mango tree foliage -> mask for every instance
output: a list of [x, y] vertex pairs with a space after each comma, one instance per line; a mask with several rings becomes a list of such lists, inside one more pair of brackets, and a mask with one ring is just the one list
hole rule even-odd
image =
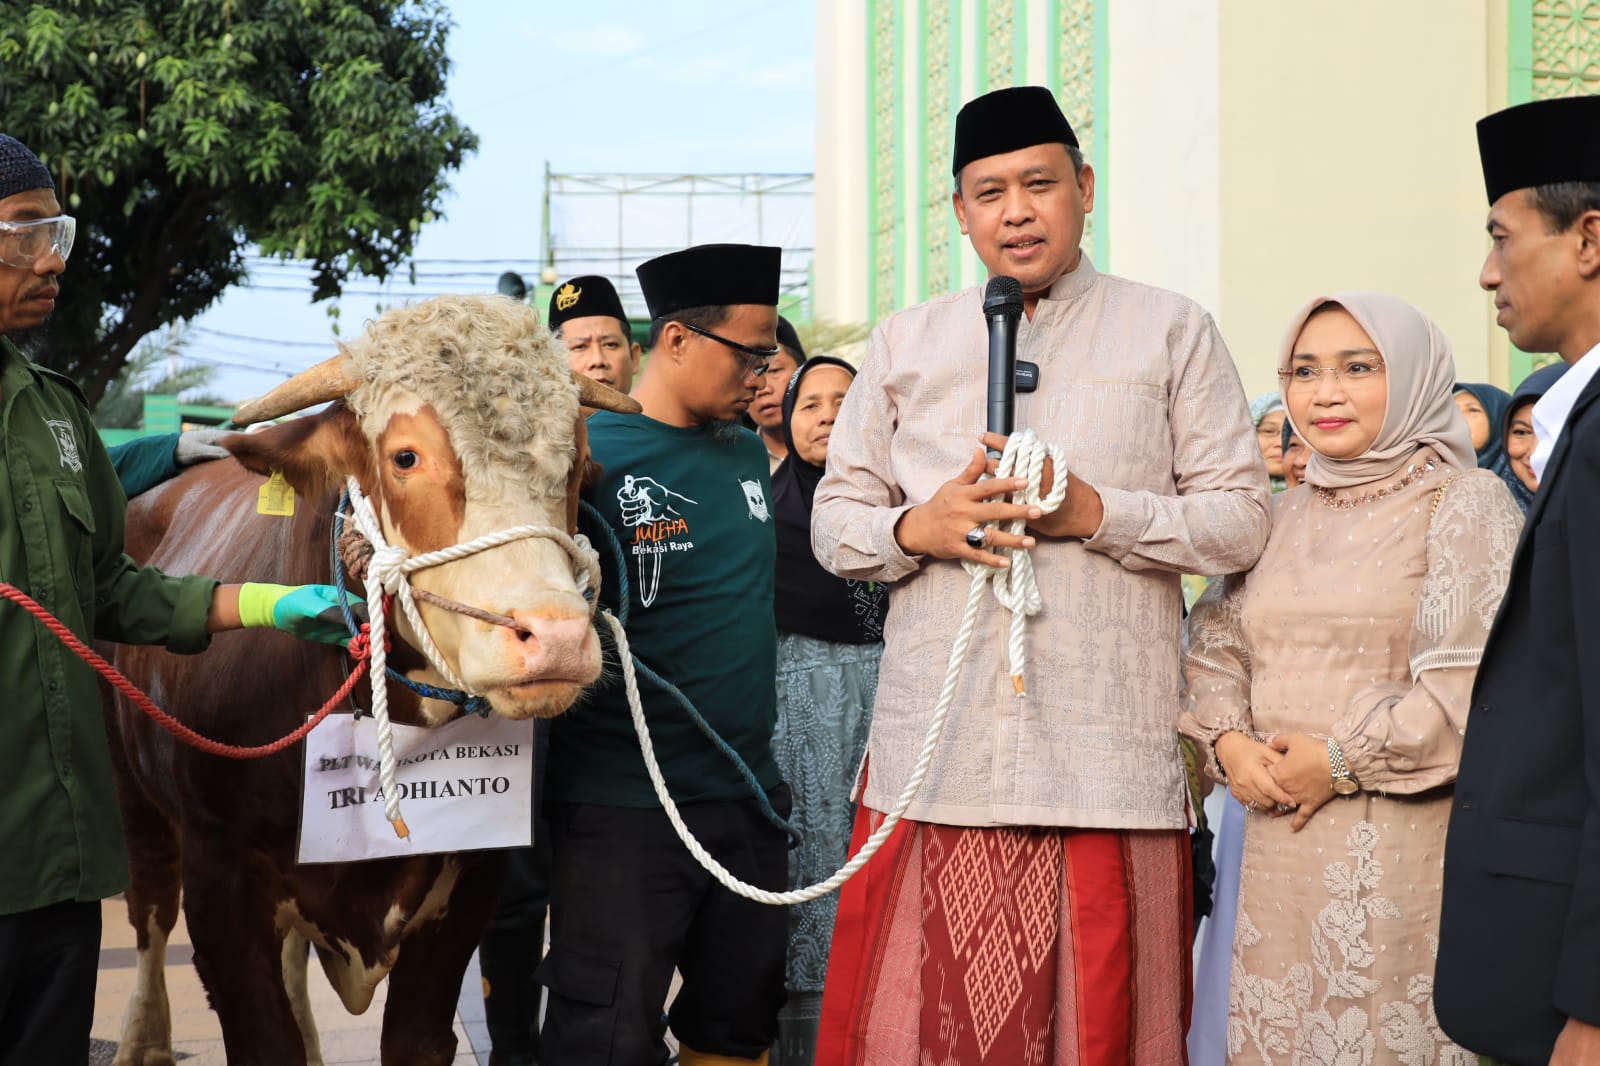
[[29, 145], [50, 166], [64, 210], [78, 218], [78, 233], [56, 314], [33, 345], [36, 358], [79, 379], [92, 400], [98, 397], [142, 336], [165, 324], [194, 316], [246, 276], [246, 250], [256, 244], [267, 255], [307, 259], [315, 266], [313, 301], [334, 297], [352, 274], [381, 278], [409, 258], [421, 223], [435, 217], [450, 172], [476, 147], [476, 139], [445, 104], [448, 17], [440, 0], [0, 0], [0, 129]]

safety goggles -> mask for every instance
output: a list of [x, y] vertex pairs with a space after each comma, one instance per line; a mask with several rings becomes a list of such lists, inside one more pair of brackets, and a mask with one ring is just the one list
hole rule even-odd
[[39, 258], [53, 252], [59, 255], [64, 262], [70, 254], [75, 239], [76, 221], [72, 216], [59, 215], [42, 219], [22, 221], [0, 221], [0, 262], [13, 267], [28, 269], [33, 267]]

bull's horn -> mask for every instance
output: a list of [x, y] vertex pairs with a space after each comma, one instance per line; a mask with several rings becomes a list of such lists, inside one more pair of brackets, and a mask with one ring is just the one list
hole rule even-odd
[[349, 355], [340, 353], [304, 371], [260, 397], [247, 401], [238, 407], [232, 417], [233, 423], [242, 428], [258, 422], [269, 421], [346, 395], [358, 384]]
[[580, 404], [584, 407], [622, 413], [635, 414], [643, 412], [641, 405], [629, 396], [592, 379], [585, 375], [574, 371], [570, 374], [580, 390]]

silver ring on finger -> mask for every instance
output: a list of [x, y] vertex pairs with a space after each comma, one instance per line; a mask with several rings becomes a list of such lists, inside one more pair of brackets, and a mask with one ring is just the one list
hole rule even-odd
[[1276, 803], [1276, 810], [1280, 813], [1288, 813], [1295, 808], [1290, 804], [1284, 803]]
[[1257, 805], [1256, 801], [1252, 800], [1245, 803], [1245, 810], [1249, 813], [1254, 813], [1257, 809]]
[[973, 528], [965, 534], [965, 540], [968, 546], [976, 549], [984, 547], [987, 541], [987, 528], [981, 525]]

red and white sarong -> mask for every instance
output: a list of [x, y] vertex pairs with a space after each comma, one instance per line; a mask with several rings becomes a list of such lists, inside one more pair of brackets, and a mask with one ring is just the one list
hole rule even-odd
[[[837, 1066], [976, 1066], [985, 1062], [1037, 1066], [1172, 1066], [1186, 1062], [1185, 1040], [1191, 992], [1190, 957], [1191, 897], [1189, 840], [1183, 831], [952, 827], [904, 820], [865, 869], [842, 888], [827, 973], [816, 1062]], [[850, 851], [856, 851], [884, 816], [861, 808]]]

